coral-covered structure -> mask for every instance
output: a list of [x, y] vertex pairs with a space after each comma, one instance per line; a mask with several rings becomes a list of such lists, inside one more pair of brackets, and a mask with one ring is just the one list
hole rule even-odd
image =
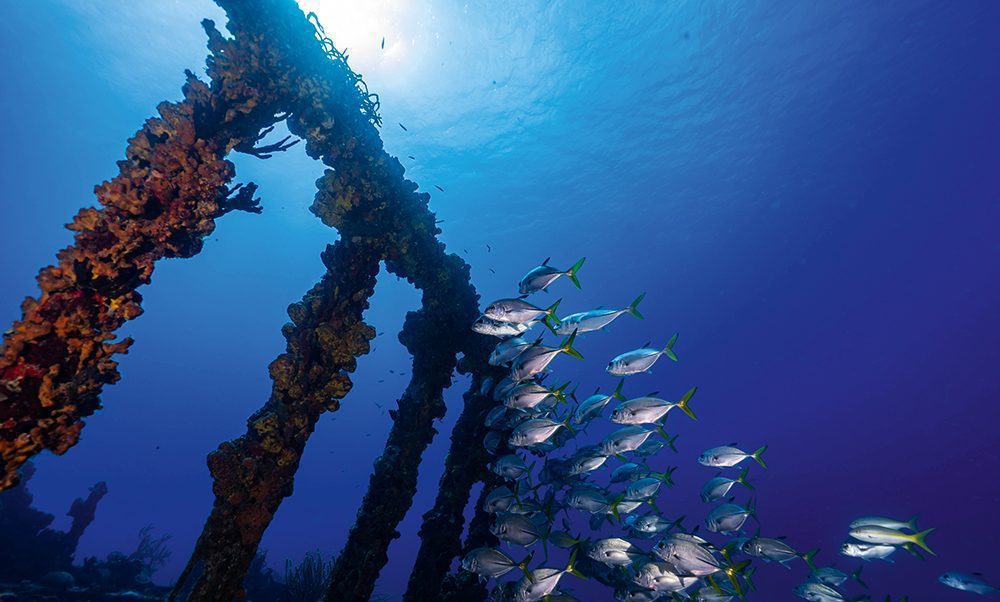
[[[446, 580], [447, 570], [462, 548], [460, 537], [472, 485], [486, 477], [483, 417], [491, 403], [481, 392], [484, 379], [497, 376], [487, 364], [488, 340], [468, 330], [478, 311], [478, 297], [470, 282], [470, 268], [440, 243], [428, 195], [404, 177], [404, 167], [384, 150], [378, 131], [378, 103], [311, 15], [304, 16], [293, 0], [216, 0], [228, 12], [227, 38], [209, 21], [203, 22], [209, 39], [208, 84], [188, 73], [182, 102], [161, 104], [158, 113], [131, 139], [118, 176], [96, 188], [101, 209], [83, 209], [69, 227], [77, 232], [73, 245], [60, 252], [58, 265], [43, 269], [38, 278], [41, 296], [25, 300], [22, 319], [5, 335], [0, 361], [0, 489], [12, 486], [23, 463], [44, 448], [61, 454], [76, 443], [85, 418], [100, 408], [101, 387], [119, 379], [113, 355], [127, 350], [130, 340], [115, 341], [115, 330], [141, 313], [139, 286], [148, 283], [157, 259], [194, 256], [219, 217], [232, 210], [260, 211], [253, 184], [232, 187], [233, 165], [224, 159], [230, 150], [262, 157], [289, 148], [288, 138], [274, 145], [257, 145], [276, 123], [284, 119], [291, 134], [305, 140], [305, 153], [326, 165], [311, 211], [340, 235], [321, 255], [327, 273], [302, 299], [288, 308], [291, 322], [283, 327], [287, 350], [271, 363], [272, 395], [249, 419], [245, 435], [222, 444], [208, 458], [216, 501], [175, 592], [190, 592], [191, 600], [225, 600], [237, 598], [262, 536], [283, 499], [291, 494], [301, 455], [322, 413], [336, 410], [352, 386], [350, 375], [376, 333], [363, 319], [381, 264], [422, 291], [422, 308], [408, 314], [399, 338], [413, 356], [412, 379], [400, 398], [386, 446], [376, 465], [356, 523], [330, 575], [327, 600], [368, 600], [400, 522], [412, 503], [422, 453], [435, 435], [434, 422], [445, 413], [443, 394], [456, 368], [472, 374], [472, 384], [455, 431], [435, 507], [424, 516], [423, 543], [407, 598], [426, 599], [429, 591], [459, 600], [485, 596], [482, 586], [459, 577]], [[491, 539], [481, 513], [473, 522], [466, 545], [482, 545]]]

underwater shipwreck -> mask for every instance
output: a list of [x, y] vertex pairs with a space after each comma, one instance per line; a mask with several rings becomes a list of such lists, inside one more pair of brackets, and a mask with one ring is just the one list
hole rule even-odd
[[[406, 602], [565, 602], [584, 600], [717, 602], [756, 599], [754, 580], [767, 565], [803, 573], [787, 595], [818, 602], [881, 600], [886, 592], [869, 590], [860, 561], [926, 561], [937, 555], [925, 540], [933, 530], [914, 517], [862, 516], [849, 524], [847, 540], [817, 563], [820, 550], [774, 532], [762, 533], [754, 480], [768, 469], [765, 443], [717, 445], [696, 458], [707, 479], [697, 497], [711, 508], [696, 519], [660, 511], [657, 495], [676, 484], [664, 457], [678, 452], [674, 423], [695, 424], [699, 405], [695, 383], [679, 382], [667, 392], [623, 391], [629, 377], [678, 363], [678, 334], [671, 333], [609, 358], [604, 372], [618, 383], [587, 394], [548, 366], [584, 358], [574, 347], [578, 336], [603, 331], [615, 320], [643, 320], [645, 292], [629, 291], [631, 303], [558, 316], [561, 298], [536, 305], [533, 293], [579, 289], [584, 258], [555, 267], [547, 259], [527, 272], [514, 297], [482, 304], [465, 259], [446, 250], [429, 198], [382, 145], [379, 100], [324, 29], [316, 13], [304, 13], [295, 0], [214, 0], [227, 14], [224, 32], [210, 19], [202, 21], [208, 48], [206, 78], [187, 70], [180, 101], [163, 103], [128, 141], [116, 176], [94, 187], [99, 206], [82, 208], [67, 226], [74, 240], [37, 274], [38, 295], [23, 300], [20, 319], [4, 332], [0, 360], [0, 601], [262, 601], [291, 602], [388, 600], [377, 585], [408, 513], [414, 505], [422, 459], [438, 432], [456, 373], [467, 381], [433, 503], [420, 519], [418, 549], [402, 598]], [[232, 153], [265, 160], [301, 144], [308, 157], [324, 166], [309, 210], [333, 231], [320, 257], [324, 275], [287, 309], [289, 321], [280, 328], [286, 350], [268, 364], [271, 393], [247, 419], [244, 434], [221, 442], [207, 457], [214, 501], [177, 580], [168, 585], [154, 583], [153, 574], [168, 563], [170, 536], [147, 526], [139, 531], [134, 549], [81, 559], [79, 544], [115, 483], [96, 482], [68, 507], [69, 527], [59, 531], [56, 517], [35, 507], [32, 489], [36, 455], [66, 455], [79, 441], [87, 419], [101, 409], [104, 388], [121, 380], [117, 362], [134, 342], [119, 331], [144, 313], [142, 291], [160, 260], [197, 256], [221, 219], [234, 212], [260, 214], [265, 206], [256, 183], [238, 178]], [[382, 270], [420, 291], [419, 309], [407, 312], [397, 338], [412, 359], [409, 380], [386, 419], [391, 427], [346, 540], [336, 557], [309, 552], [301, 562], [286, 561], [283, 576], [269, 566], [261, 541], [293, 487], [304, 454], [320, 419], [351, 402], [352, 377], [380, 334], [365, 320]], [[998, 592], [981, 574], [948, 571], [935, 579], [948, 588], [987, 595]], [[595, 419], [606, 419], [609, 435], [586, 432]], [[270, 143], [275, 128], [287, 128], [289, 136]], [[553, 454], [572, 440], [576, 447], [562, 456]]]

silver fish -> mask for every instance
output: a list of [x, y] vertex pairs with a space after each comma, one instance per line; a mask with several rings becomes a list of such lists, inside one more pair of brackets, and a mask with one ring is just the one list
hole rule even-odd
[[545, 370], [555, 357], [562, 352], [578, 359], [583, 359], [582, 355], [572, 347], [576, 337], [576, 333], [572, 333], [559, 347], [555, 348], [539, 345], [534, 346], [526, 350], [516, 358], [512, 365], [510, 377], [514, 380], [521, 381], [528, 379]]
[[629, 314], [640, 319], [644, 319], [637, 309], [637, 307], [644, 297], [644, 293], [638, 296], [628, 307], [619, 310], [603, 309], [597, 309], [585, 312], [575, 313], [560, 319], [555, 329], [555, 334], [567, 335], [575, 330], [580, 333], [592, 332], [606, 327], [620, 316], [625, 314]]
[[802, 558], [807, 564], [812, 565], [812, 559], [818, 550], [811, 550], [805, 553], [800, 553], [784, 542], [778, 539], [756, 536], [743, 543], [740, 549], [746, 554], [784, 565], [796, 558]]
[[535, 408], [548, 400], [552, 401], [553, 405], [558, 402], [566, 403], [566, 396], [565, 389], [569, 384], [568, 382], [554, 389], [548, 388], [535, 381], [524, 381], [514, 387], [507, 393], [502, 401], [507, 407], [525, 409]]
[[699, 580], [695, 576], [680, 576], [672, 564], [661, 561], [652, 561], [644, 564], [638, 568], [633, 580], [638, 585], [657, 592], [675, 592], [682, 591]]
[[491, 454], [495, 454], [503, 440], [502, 435], [497, 431], [491, 430], [485, 435], [483, 443], [485, 449]]
[[674, 521], [671, 521], [662, 517], [657, 514], [649, 514], [638, 516], [631, 520], [629, 526], [633, 531], [647, 535], [652, 535], [662, 533], [668, 531], [672, 528], [678, 526], [683, 518], [682, 517]]
[[902, 546], [908, 544], [915, 544], [932, 555], [936, 555], [928, 546], [925, 540], [926, 536], [934, 530], [933, 528], [915, 533], [905, 533], [899, 530], [875, 525], [865, 525], [850, 530], [848, 534], [854, 539], [868, 543]]
[[736, 447], [736, 443], [709, 449], [702, 453], [698, 460], [700, 464], [711, 467], [730, 467], [735, 466], [748, 458], [752, 458], [759, 463], [762, 467], [767, 468], [766, 464], [761, 456], [767, 449], [767, 445], [762, 446], [752, 453], [747, 453]]
[[558, 300], [549, 307], [545, 309], [536, 306], [520, 298], [508, 298], [495, 301], [488, 305], [483, 314], [485, 317], [499, 322], [521, 324], [529, 322], [535, 322], [546, 319], [550, 319], [554, 322], [559, 323], [555, 313], [561, 300]]
[[577, 408], [573, 416], [573, 424], [582, 424], [589, 421], [598, 416], [612, 399], [618, 399], [624, 401], [621, 391], [624, 381], [622, 378], [611, 395], [603, 395], [596, 392], [583, 401]]
[[577, 275], [585, 260], [583, 257], [567, 270], [560, 270], [548, 265], [549, 257], [542, 264], [530, 270], [520, 281], [518, 287], [520, 294], [524, 295], [547, 289], [555, 280], [562, 276], [567, 276], [578, 289], [580, 285]]
[[516, 562], [509, 556], [503, 552], [494, 548], [482, 547], [471, 551], [462, 559], [461, 566], [464, 570], [489, 578], [498, 578], [519, 567], [525, 570], [530, 557], [521, 563]]
[[701, 498], [704, 502], [709, 503], [725, 498], [734, 485], [738, 483], [749, 489], [754, 489], [746, 479], [748, 473], [748, 469], [744, 468], [736, 479], [719, 476], [717, 476], [707, 481], [702, 488], [700, 494]]
[[476, 320], [472, 326], [472, 330], [477, 333], [490, 336], [503, 337], [517, 336], [522, 334], [539, 322], [535, 321], [520, 323], [502, 322], [494, 320], [485, 316], [481, 316]]
[[834, 587], [840, 586], [849, 579], [852, 579], [864, 587], [868, 587], [860, 577], [862, 567], [858, 566], [852, 573], [848, 574], [840, 570], [833, 567], [824, 567], [815, 569], [810, 576], [811, 579], [829, 586]]
[[869, 596], [860, 596], [856, 598], [846, 598], [842, 593], [827, 585], [813, 581], [808, 581], [797, 586], [793, 591], [797, 596], [810, 602], [841, 602], [869, 600]]
[[982, 574], [976, 573], [946, 572], [939, 577], [939, 582], [947, 586], [958, 590], [976, 593], [984, 596], [993, 594], [1000, 593], [1000, 589], [989, 584], [984, 580]]
[[633, 481], [647, 476], [652, 471], [644, 464], [639, 464], [630, 462], [621, 465], [612, 472], [610, 479], [610, 483], [618, 483], [628, 481]]
[[575, 454], [568, 465], [567, 472], [568, 476], [575, 476], [587, 473], [600, 468], [607, 460], [608, 457], [595, 451], [584, 454]]
[[502, 486], [490, 491], [484, 500], [483, 505], [483, 510], [488, 513], [493, 513], [504, 512], [516, 501], [516, 497], [512, 491], [506, 486]]
[[562, 422], [557, 422], [547, 418], [534, 418], [521, 423], [513, 431], [508, 442], [513, 447], [525, 447], [537, 444], [546, 441], [559, 429], [568, 426]]
[[539, 540], [542, 536], [542, 531], [536, 523], [526, 516], [519, 514], [505, 512], [497, 514], [490, 528], [491, 533], [499, 539], [523, 546], [529, 546]]
[[610, 503], [606, 492], [601, 489], [591, 486], [586, 486], [580, 485], [572, 488], [569, 493], [566, 499], [566, 504], [572, 508], [593, 514], [603, 514], [608, 512]]
[[630, 501], [641, 501], [651, 498], [656, 495], [662, 485], [667, 484], [672, 485], [671, 476], [676, 467], [668, 468], [662, 473], [651, 472], [649, 476], [637, 480], [628, 485], [624, 493], [624, 499]]
[[498, 366], [507, 364], [511, 362], [526, 349], [538, 343], [541, 339], [534, 341], [529, 341], [522, 337], [513, 337], [499, 342], [488, 359], [488, 363], [493, 366]]
[[494, 473], [506, 480], [518, 480], [527, 476], [530, 471], [523, 458], [515, 454], [508, 454], [498, 459], [493, 463], [492, 470]]
[[534, 602], [545, 599], [553, 593], [563, 575], [569, 573], [579, 576], [574, 567], [577, 552], [574, 550], [565, 569], [542, 568], [536, 569], [523, 577], [515, 584], [512, 598], [513, 602]]
[[677, 402], [672, 402], [652, 396], [646, 396], [628, 400], [619, 405], [611, 414], [611, 421], [620, 424], [648, 424], [657, 423], [676, 407], [680, 409], [693, 419], [697, 419], [695, 415], [689, 406], [689, 401], [696, 391], [698, 387], [693, 387]]
[[631, 564], [637, 559], [647, 556], [647, 554], [626, 540], [619, 538], [605, 538], [593, 542], [587, 549], [587, 557], [609, 566], [627, 566]]
[[894, 562], [888, 557], [898, 549], [896, 546], [884, 544], [868, 544], [857, 542], [845, 542], [841, 547], [841, 554], [850, 557], [860, 558], [867, 561], [877, 559], [883, 559], [889, 562]]
[[731, 502], [722, 504], [713, 509], [708, 515], [705, 522], [708, 529], [713, 532], [724, 534], [736, 533], [742, 528], [748, 518], [754, 515], [754, 502], [751, 500], [748, 508]]
[[853, 529], [865, 526], [876, 526], [898, 530], [909, 530], [915, 532], [918, 530], [916, 524], [919, 515], [915, 515], [907, 521], [878, 516], [869, 516], [858, 518], [850, 523], [849, 528]]
[[649, 371], [661, 355], [665, 355], [674, 361], [678, 361], [673, 349], [678, 335], [674, 334], [662, 350], [648, 347], [649, 342], [641, 348], [624, 353], [617, 356], [609, 362], [606, 371], [614, 375], [626, 376]]
[[677, 533], [666, 537], [654, 546], [653, 551], [658, 557], [672, 564], [682, 573], [697, 576], [705, 576], [713, 574], [723, 569], [719, 559], [715, 557], [709, 544], [705, 540], [684, 534]]
[[635, 425], [624, 427], [615, 431], [609, 435], [601, 442], [600, 446], [601, 452], [608, 456], [613, 455], [620, 454], [634, 450], [644, 443], [653, 433], [658, 431], [665, 439], [669, 439], [661, 428], [650, 428], [642, 426]]

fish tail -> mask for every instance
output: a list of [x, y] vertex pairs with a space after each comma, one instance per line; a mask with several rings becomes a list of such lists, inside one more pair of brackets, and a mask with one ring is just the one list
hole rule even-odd
[[749, 470], [748, 468], [743, 468], [740, 474], [735, 481], [736, 482], [751, 490], [755, 489], [754, 488], [747, 479], [747, 477]]
[[579, 290], [581, 287], [580, 283], [577, 277], [577, 273], [584, 263], [586, 258], [583, 257], [570, 267], [565, 273], [570, 279]]
[[848, 576], [864, 588], [868, 589], [867, 585], [861, 578], [860, 574], [863, 567], [860, 565]]
[[583, 356], [577, 350], [573, 348], [573, 344], [577, 335], [578, 330], [574, 330], [573, 332], [560, 347], [559, 350], [578, 359], [583, 359]]
[[517, 564], [517, 568], [520, 569], [525, 576], [530, 582], [534, 582], [533, 576], [528, 566], [532, 560], [534, 555], [533, 551], [523, 560]]
[[679, 435], [675, 435], [671, 438], [661, 425], [656, 428], [656, 432], [665, 440], [667, 445], [675, 452], [678, 452], [675, 443]]
[[621, 522], [620, 515], [618, 511], [618, 507], [620, 503], [624, 500], [624, 494], [618, 494], [612, 501], [610, 505], [610, 509], [614, 517], [619, 523]]
[[748, 516], [752, 517], [759, 522], [757, 515], [756, 506], [756, 502], [755, 498], [750, 498], [747, 507]]
[[667, 467], [662, 473], [652, 472], [649, 475], [660, 480], [666, 484], [672, 486], [674, 483], [672, 479], [672, 474], [678, 467]]
[[554, 325], [558, 326], [561, 322], [561, 321], [556, 314], [556, 310], [563, 299], [560, 299], [555, 301], [552, 305], [545, 309], [545, 313], [546, 319], [550, 319]]
[[673, 349], [673, 345], [675, 344], [678, 337], [678, 335], [676, 332], [669, 340], [662, 352], [663, 354], [668, 356], [672, 360], [676, 362], [678, 359]]
[[[567, 382], [563, 384], [552, 390], [552, 395], [560, 402], [565, 404], [569, 402], [567, 402], [567, 395], [564, 390], [567, 388], [571, 381], [567, 381]], [[572, 393], [569, 394], [572, 395]]]
[[578, 571], [575, 567], [576, 560], [578, 553], [578, 548], [574, 547], [572, 551], [568, 562], [565, 571], [566, 572], [575, 576], [582, 579], [588, 579], [588, 577], [582, 573]]
[[[910, 543], [904, 543], [901, 547], [910, 554], [915, 557], [921, 560], [925, 560], [924, 556]], [[894, 562], [891, 558], [887, 557], [884, 559], [889, 562]]]
[[637, 308], [639, 304], [643, 299], [646, 293], [642, 293], [634, 300], [630, 304], [626, 309], [626, 312], [635, 317], [639, 319], [644, 319], [644, 316], [639, 312]]
[[621, 378], [618, 383], [612, 394], [612, 397], [617, 399], [624, 402], [626, 398], [624, 396], [621, 392], [625, 379]]
[[697, 390], [697, 387], [693, 387], [677, 402], [677, 406], [689, 416], [692, 420], [697, 420], [696, 415], [690, 407], [689, 402]]
[[765, 444], [756, 450], [752, 455], [753, 459], [759, 463], [763, 468], [767, 469], [767, 466], [762, 456], [769, 446]]
[[687, 515], [682, 515], [675, 520], [671, 522], [667, 529], [668, 533], [675, 528], [680, 529], [678, 530], [684, 531], [683, 522]]
[[815, 572], [817, 568], [813, 561], [813, 559], [819, 551], [818, 547], [817, 549], [810, 550], [800, 555], [803, 560], [804, 560], [811, 570]]
[[936, 557], [936, 553], [930, 549], [925, 540], [927, 535], [934, 531], [934, 527], [917, 533], [910, 536], [912, 542], [930, 554]]

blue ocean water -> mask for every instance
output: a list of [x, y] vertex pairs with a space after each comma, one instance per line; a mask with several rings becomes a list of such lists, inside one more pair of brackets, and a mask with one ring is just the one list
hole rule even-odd
[[[679, 332], [679, 364], [658, 367], [633, 387], [677, 394], [696, 384], [698, 423], [680, 421], [678, 485], [660, 506], [670, 515], [704, 516], [696, 490], [713, 472], [694, 463], [703, 448], [735, 441], [752, 448], [767, 443], [769, 470], [754, 473], [760, 520], [767, 530], [846, 568], [857, 564], [836, 554], [851, 519], [863, 514], [920, 515], [938, 557], [866, 565], [865, 578], [875, 593], [939, 601], [969, 599], [935, 583], [943, 570], [981, 571], [998, 582], [996, 540], [1000, 335], [1000, 115], [1000, 4], [971, 1], [685, 3], [517, 2], [484, 6], [451, 2], [308, 2], [382, 101], [384, 143], [431, 196], [448, 248], [468, 260], [483, 300], [512, 294], [522, 273], [546, 257], [563, 266], [585, 255], [581, 291], [557, 287], [566, 310], [626, 303], [645, 290], [643, 323], [624, 318], [602, 336], [580, 341], [585, 361], [560, 361], [559, 374], [579, 381], [582, 392], [615, 384], [602, 367], [615, 353]], [[123, 380], [104, 392], [104, 410], [89, 420], [80, 444], [63, 457], [41, 456], [32, 486], [39, 507], [59, 515], [94, 482], [105, 479], [111, 488], [79, 550], [80, 557], [130, 548], [144, 524], [172, 535], [173, 557], [156, 581], [176, 578], [212, 505], [205, 457], [220, 441], [237, 436], [270, 390], [266, 366], [283, 348], [284, 311], [322, 275], [318, 253], [337, 236], [307, 212], [321, 168], [298, 148], [267, 161], [236, 156], [238, 179], [260, 183], [264, 214], [227, 216], [196, 259], [162, 263], [144, 293], [146, 314], [125, 328], [137, 341], [121, 365]], [[0, 178], [0, 323], [17, 319], [21, 298], [35, 291], [34, 274], [72, 239], [62, 225], [93, 200], [92, 186], [113, 175], [127, 139], [163, 99], [178, 99], [183, 69], [199, 70], [206, 54], [199, 19], [225, 16], [209, 1], [150, 2], [49, 0], [5, 3], [0, 28], [1, 111], [4, 134]], [[334, 555], [343, 543], [391, 423], [385, 412], [407, 381], [409, 358], [394, 336], [419, 296], [392, 276], [382, 275], [367, 320], [385, 333], [362, 362], [342, 410], [323, 418], [304, 456], [293, 496], [284, 502], [263, 542], [275, 564], [315, 549]], [[418, 493], [377, 589], [391, 598], [401, 595], [416, 551], [420, 515], [431, 505], [465, 381], [458, 377], [437, 439], [424, 457]], [[805, 571], [759, 570], [757, 599], [785, 600]]]

